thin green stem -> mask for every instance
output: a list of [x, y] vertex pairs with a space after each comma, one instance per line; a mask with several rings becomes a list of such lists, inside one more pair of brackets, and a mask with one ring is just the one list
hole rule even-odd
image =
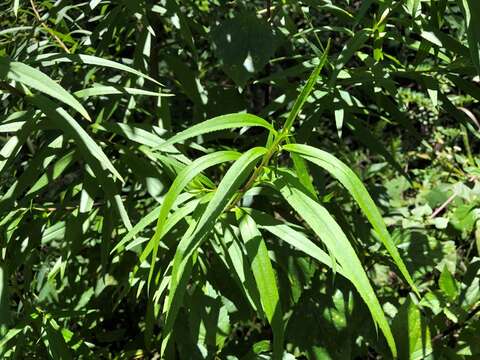
[[329, 39], [325, 50], [318, 64], [312, 73], [296, 100], [282, 129], [276, 136], [271, 146], [269, 147], [260, 164], [254, 171], [249, 179], [241, 190], [237, 194], [231, 203], [227, 208], [228, 211], [235, 207], [244, 195], [254, 184], [257, 179], [262, 173], [263, 170], [268, 164], [273, 155], [277, 152], [280, 145], [289, 136], [291, 127], [298, 116], [303, 106], [315, 85], [321, 70], [327, 61], [328, 53], [330, 46], [330, 41]]
[[281, 143], [286, 137], [286, 135], [278, 134], [271, 146], [268, 149], [267, 153], [264, 155], [260, 164], [254, 171], [246, 183], [242, 188], [237, 194], [231, 203], [227, 208], [227, 212], [228, 211], [235, 207], [241, 199], [246, 192], [252, 187], [257, 179], [262, 173], [263, 170], [268, 164], [273, 155], [278, 151], [278, 148]]

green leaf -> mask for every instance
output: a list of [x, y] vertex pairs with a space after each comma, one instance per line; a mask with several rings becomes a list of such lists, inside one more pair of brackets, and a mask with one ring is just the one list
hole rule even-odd
[[[148, 226], [156, 220], [157, 220], [159, 215], [160, 211], [162, 205], [158, 205], [144, 217], [130, 230], [123, 237], [116, 245], [111, 251], [111, 254], [118, 250], [120, 253], [120, 248], [124, 247], [128, 242], [136, 236]], [[181, 198], [176, 200], [176, 205], [180, 205], [184, 201], [189, 199], [194, 196], [187, 193], [188, 197]]]
[[445, 265], [441, 273], [439, 280], [439, 286], [442, 291], [450, 300], [450, 301], [454, 301], [457, 297], [459, 292], [458, 287], [456, 281], [448, 269], [449, 268]]
[[385, 147], [379, 139], [358, 119], [348, 120], [348, 125], [352, 130], [356, 139], [369, 148], [374, 152], [379, 154], [383, 156], [387, 162], [391, 164], [396, 170], [408, 179], [408, 175], [405, 171], [400, 165], [395, 158]]
[[222, 115], [193, 126], [177, 134], [163, 143], [163, 144], [156, 148], [161, 149], [193, 137], [204, 134], [221, 130], [241, 127], [258, 126], [263, 127], [270, 131], [274, 132], [272, 125], [271, 125], [263, 119], [257, 116], [245, 113], [236, 113], [234, 114]]
[[77, 91], [73, 94], [79, 98], [86, 98], [94, 96], [117, 95], [140, 95], [157, 97], [168, 96], [173, 96], [173, 94], [169, 94], [160, 92], [154, 92], [136, 88], [126, 87], [112, 86], [98, 85], [93, 87]]
[[268, 250], [261, 234], [254, 220], [247, 214], [239, 210], [238, 216], [240, 217], [239, 221], [240, 232], [245, 245], [260, 296], [262, 306], [268, 320], [272, 327], [274, 334], [274, 357], [280, 358], [283, 351], [283, 335], [284, 331], [281, 307], [276, 280], [274, 271], [269, 257]]
[[171, 209], [175, 201], [187, 185], [204, 170], [210, 167], [226, 162], [236, 160], [240, 157], [240, 153], [233, 151], [220, 151], [214, 153], [208, 154], [197, 159], [191, 164], [184, 168], [177, 176], [163, 200], [157, 222], [156, 230], [154, 235], [151, 240], [153, 244], [153, 249], [152, 262], [148, 279], [148, 283], [150, 283], [152, 278], [159, 244], [163, 230], [164, 224]]
[[[164, 225], [163, 230], [160, 236], [162, 238], [167, 233], [178, 223], [183, 220], [195, 210], [199, 202], [196, 198], [183, 206], [174, 211], [171, 216], [169, 216]], [[147, 245], [140, 257], [140, 264], [144, 261], [153, 250], [153, 243], [149, 241]], [[144, 239], [141, 241], [135, 241], [130, 243], [126, 246], [126, 250], [128, 250], [139, 244], [149, 240], [150, 239]], [[122, 242], [129, 241], [133, 235], [130, 231], [122, 240]], [[158, 215], [160, 208], [157, 208], [158, 210], [155, 215], [157, 215], [150, 223], [154, 222], [158, 217]], [[137, 233], [144, 224], [146, 223], [142, 221], [138, 228], [136, 230]], [[152, 219], [154, 214], [148, 214], [153, 215], [144, 221]]]
[[[20, 333], [26, 329], [25, 327], [17, 327], [9, 330], [0, 340], [0, 352], [1, 350], [2, 351], [4, 346], [11, 340], [14, 338]], [[0, 353], [1, 356], [1, 352]]]
[[330, 87], [334, 85], [340, 71], [347, 63], [352, 57], [357, 50], [363, 46], [368, 39], [372, 31], [368, 29], [362, 29], [354, 34], [354, 36], [346, 43], [341, 52], [338, 56], [334, 63], [335, 72], [332, 73], [329, 83]]
[[[7, 263], [3, 260], [3, 264], [0, 264], [0, 335], [4, 336], [4, 331], [8, 326], [10, 322], [11, 318], [10, 302], [9, 279], [9, 275], [7, 267]], [[2, 348], [0, 345], [0, 352]]]
[[92, 10], [102, 1], [100, 0], [90, 0], [89, 5]]
[[283, 171], [280, 178], [274, 182], [275, 189], [278, 189], [286, 200], [292, 207], [307, 223], [327, 247], [329, 251], [339, 263], [348, 278], [353, 284], [368, 307], [371, 313], [372, 317], [379, 326], [383, 333], [391, 350], [393, 356], [396, 357], [397, 349], [391, 331], [380, 304], [356, 253], [343, 231], [325, 208], [308, 196], [299, 181], [294, 176], [287, 172]]
[[439, 47], [441, 47], [443, 46], [441, 42], [438, 38], [433, 32], [427, 31], [422, 31], [420, 35], [423, 38], [435, 45]]
[[19, 1], [21, 0], [14, 0], [13, 3], [13, 8], [12, 8], [15, 15], [16, 16], [18, 15], [19, 5]]
[[62, 108], [57, 106], [50, 100], [42, 96], [36, 96], [30, 100], [48, 117], [57, 123], [60, 129], [76, 140], [76, 145], [80, 148], [83, 155], [87, 155], [98, 161], [97, 165], [104, 169], [108, 170], [121, 181], [124, 182], [123, 178], [113, 165], [100, 147], [76, 121]]
[[356, 201], [367, 218], [372, 225], [380, 239], [391, 256], [408, 283], [417, 294], [419, 294], [417, 289], [394, 243], [389, 234], [382, 217], [379, 211], [362, 182], [352, 170], [348, 166], [332, 155], [324, 151], [307, 145], [295, 144], [284, 145], [284, 150], [299, 154], [307, 160], [310, 161], [326, 170], [342, 184], [349, 192]]
[[295, 120], [298, 116], [313, 88], [317, 81], [319, 75], [322, 69], [326, 63], [328, 58], [328, 54], [330, 46], [330, 39], [322, 56], [319, 61], [319, 63], [311, 74], [307, 82], [302, 89], [295, 102], [291, 110], [283, 128], [281, 133], [288, 133], [290, 130]]
[[164, 331], [163, 330], [164, 337], [161, 352], [163, 354], [169, 341], [173, 327], [181, 302], [185, 288], [178, 285], [184, 283], [189, 275], [192, 265], [191, 258], [193, 254], [200, 245], [205, 236], [213, 227], [217, 218], [222, 212], [228, 204], [234, 194], [245, 181], [253, 168], [260, 158], [267, 153], [267, 149], [260, 147], [256, 147], [245, 152], [229, 169], [220, 183], [212, 198], [196, 223], [192, 224], [189, 229], [182, 238], [177, 248], [174, 258], [171, 278], [169, 286], [169, 293], [166, 303], [166, 308], [167, 316]]
[[457, 0], [458, 4], [462, 9], [465, 17], [465, 21], [467, 28], [467, 35], [469, 47], [471, 55], [472, 62], [477, 69], [478, 74], [480, 74], [480, 2], [476, 0]]
[[259, 228], [268, 231], [279, 239], [289, 244], [293, 247], [301, 251], [307, 255], [326, 265], [342, 275], [348, 278], [345, 273], [338, 264], [332, 264], [332, 257], [329, 255], [306, 236], [301, 230], [294, 230], [293, 225], [289, 225], [279, 220], [277, 220], [265, 213], [257, 210], [244, 208], [243, 210], [247, 212], [254, 220]]
[[222, 223], [222, 227], [217, 232], [216, 237], [220, 245], [217, 252], [221, 260], [226, 266], [239, 287], [242, 290], [250, 305], [257, 313], [262, 313], [262, 307], [260, 298], [250, 266], [248, 266], [248, 259], [241, 246], [242, 242], [235, 232], [233, 227], [228, 224]]
[[432, 353], [431, 334], [426, 320], [422, 314], [421, 310], [412, 302], [410, 298], [407, 298], [400, 308], [392, 323], [392, 329], [399, 346], [399, 358], [401, 359], [418, 360], [425, 359]]
[[[0, 213], [10, 208], [15, 207], [15, 202], [20, 196], [24, 195], [19, 202], [31, 199], [29, 195], [40, 189], [47, 184], [49, 179], [55, 180], [61, 173], [58, 166], [54, 166], [53, 172], [49, 171], [45, 172], [45, 169], [49, 167], [50, 163], [55, 159], [59, 149], [61, 148], [63, 140], [63, 136], [57, 136], [51, 143], [47, 144], [30, 159], [29, 166], [21, 175], [17, 177], [11, 186], [4, 193], [0, 198]], [[32, 186], [26, 195], [25, 190], [33, 184], [34, 182], [33, 188]], [[71, 151], [70, 155], [74, 153]]]
[[153, 82], [158, 85], [162, 85], [158, 81], [151, 77], [145, 74], [126, 65], [113, 61], [91, 55], [79, 54], [67, 54], [49, 53], [45, 53], [47, 54], [42, 54], [35, 59], [39, 61], [45, 62], [45, 66], [52, 64], [56, 64], [64, 62], [82, 63], [84, 64], [110, 68], [130, 73], [149, 80]]
[[48, 185], [52, 180], [56, 180], [63, 172], [74, 160], [73, 150], [65, 155], [57, 161], [56, 161], [51, 170], [48, 174], [44, 173], [33, 185], [28, 191], [26, 195], [32, 194], [38, 191]]
[[28, 112], [17, 113], [20, 119], [25, 120], [19, 129], [15, 131], [15, 134], [8, 139], [3, 145], [0, 151], [0, 173], [9, 165], [12, 163], [17, 156], [30, 135], [38, 125], [39, 120], [41, 116], [41, 112], [28, 111]]
[[61, 330], [57, 324], [51, 319], [46, 317], [44, 320], [44, 330], [42, 339], [46, 347], [51, 358], [57, 360], [64, 360], [73, 359], [72, 354], [66, 342]]
[[50, 96], [68, 105], [80, 113], [85, 118], [90, 121], [92, 121], [87, 111], [71, 94], [49, 77], [40, 71], [25, 64], [18, 62], [10, 61], [8, 58], [0, 57], [0, 78], [6, 78], [13, 81], [16, 81]]

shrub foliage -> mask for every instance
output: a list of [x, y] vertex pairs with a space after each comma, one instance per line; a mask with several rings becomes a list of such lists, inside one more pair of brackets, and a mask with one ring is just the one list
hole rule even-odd
[[480, 110], [480, 3], [476, 0], [320, 0], [316, 1], [94, 0], [89, 1], [13, 0], [0, 3], [0, 348], [1, 358], [104, 359], [459, 359], [480, 357], [480, 156]]

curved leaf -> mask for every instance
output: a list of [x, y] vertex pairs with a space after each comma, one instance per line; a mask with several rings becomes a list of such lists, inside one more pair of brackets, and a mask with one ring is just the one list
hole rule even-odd
[[265, 120], [255, 115], [244, 113], [235, 113], [233, 114], [229, 114], [216, 117], [193, 126], [177, 134], [156, 148], [159, 149], [165, 149], [166, 147], [190, 138], [200, 135], [221, 130], [242, 127], [260, 126], [265, 128], [270, 131], [275, 132], [274, 128]]
[[86, 98], [94, 96], [115, 95], [140, 95], [158, 97], [173, 96], [173, 94], [158, 92], [149, 91], [135, 88], [127, 87], [111, 86], [101, 85], [96, 86], [76, 91], [74, 95], [79, 98]]
[[[113, 253], [119, 250], [124, 246], [132, 239], [142, 231], [149, 225], [158, 219], [162, 205], [159, 205], [151, 211], [144, 217], [129, 231], [124, 236], [110, 252]], [[164, 232], [169, 230], [174, 224], [170, 225], [170, 220], [176, 213], [180, 211], [186, 207], [190, 204], [195, 204], [199, 202], [195, 200], [189, 203], [175, 212], [166, 222], [164, 228]], [[149, 251], [144, 258], [145, 259], [151, 251], [151, 246]], [[187, 214], [182, 211], [182, 216], [186, 216], [189, 212]], [[193, 211], [194, 207], [190, 209], [190, 212]], [[177, 204], [182, 203], [177, 200]], [[132, 246], [130, 243], [128, 246]], [[188, 194], [192, 197], [193, 195]], [[180, 200], [185, 200], [184, 198]], [[144, 252], [147, 250], [145, 248]]]
[[234, 194], [245, 181], [253, 168], [260, 158], [267, 153], [267, 149], [262, 147], [255, 147], [246, 152], [229, 168], [210, 201], [199, 217], [198, 221], [194, 222], [182, 238], [177, 248], [173, 261], [173, 265], [168, 297], [166, 301], [166, 308], [167, 316], [164, 331], [164, 338], [162, 344], [161, 353], [163, 354], [169, 341], [172, 329], [186, 288], [178, 285], [181, 284], [186, 286], [185, 282], [188, 277], [192, 267], [191, 257], [195, 251], [200, 245], [204, 237], [213, 227], [217, 218], [223, 211], [228, 204]]
[[333, 269], [348, 279], [347, 275], [338, 264], [332, 264], [332, 258], [324, 251], [312, 241], [306, 237], [303, 233], [294, 229], [283, 221], [277, 220], [269, 215], [260, 211], [252, 209], [242, 209], [245, 211], [252, 217], [260, 229], [264, 229], [283, 241], [302, 252], [311, 257]]
[[75, 119], [62, 108], [57, 106], [50, 100], [43, 96], [34, 96], [31, 100], [47, 117], [56, 122], [60, 129], [76, 140], [76, 144], [80, 147], [82, 155], [95, 159], [100, 167], [109, 171], [122, 182], [124, 182], [123, 178], [113, 165], [102, 149], [78, 123]]
[[151, 77], [143, 73], [128, 66], [111, 60], [105, 59], [91, 55], [79, 54], [69, 54], [49, 53], [47, 54], [42, 54], [36, 58], [37, 61], [48, 62], [52, 64], [55, 64], [63, 62], [82, 63], [84, 64], [110, 68], [130, 73], [149, 80], [157, 84], [158, 85], [162, 85], [158, 81]]
[[367, 218], [377, 233], [380, 239], [391, 256], [408, 283], [417, 294], [419, 293], [396, 247], [391, 238], [381, 215], [374, 202], [362, 182], [352, 170], [344, 163], [332, 155], [324, 151], [307, 145], [297, 144], [288, 144], [282, 148], [293, 153], [299, 154], [304, 158], [323, 168], [339, 181], [349, 192], [356, 201]]
[[395, 342], [388, 323], [378, 300], [356, 253], [343, 231], [326, 209], [314, 200], [308, 196], [297, 178], [286, 172], [281, 172], [281, 177], [274, 182], [274, 185], [292, 207], [307, 223], [317, 235], [321, 239], [338, 262], [349, 279], [355, 287], [367, 305], [371, 313], [372, 317], [379, 326], [383, 333], [395, 358], [397, 353]]
[[269, 323], [271, 324], [274, 334], [274, 357], [280, 358], [283, 351], [283, 326], [281, 306], [275, 275], [269, 256], [267, 247], [259, 230], [254, 220], [247, 214], [240, 210], [240, 220], [239, 225], [241, 236], [245, 244], [245, 246], [260, 296], [262, 306]]
[[241, 154], [234, 151], [220, 151], [214, 153], [208, 154], [199, 158], [189, 165], [184, 168], [177, 176], [163, 200], [159, 214], [155, 233], [151, 240], [153, 247], [152, 263], [148, 280], [149, 284], [153, 275], [153, 274], [156, 257], [160, 240], [162, 236], [163, 228], [165, 221], [174, 203], [185, 187], [198, 175], [207, 168], [229, 161], [237, 160]]
[[49, 77], [40, 71], [32, 67], [22, 63], [8, 60], [8, 58], [0, 57], [0, 75], [5, 74], [6, 78], [16, 81], [50, 96], [68, 105], [80, 113], [85, 118], [90, 121], [92, 121], [87, 111], [80, 102], [62, 87]]

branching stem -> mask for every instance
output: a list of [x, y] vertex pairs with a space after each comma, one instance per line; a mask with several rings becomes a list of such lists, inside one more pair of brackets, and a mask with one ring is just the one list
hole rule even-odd
[[30, 0], [30, 3], [34, 12], [35, 16], [42, 26], [56, 41], [60, 46], [66, 53], [70, 54], [71, 52], [69, 49], [61, 39], [54, 33], [52, 29], [49, 28], [46, 24], [46, 23], [41, 20], [41, 17], [36, 7], [34, 0]]

